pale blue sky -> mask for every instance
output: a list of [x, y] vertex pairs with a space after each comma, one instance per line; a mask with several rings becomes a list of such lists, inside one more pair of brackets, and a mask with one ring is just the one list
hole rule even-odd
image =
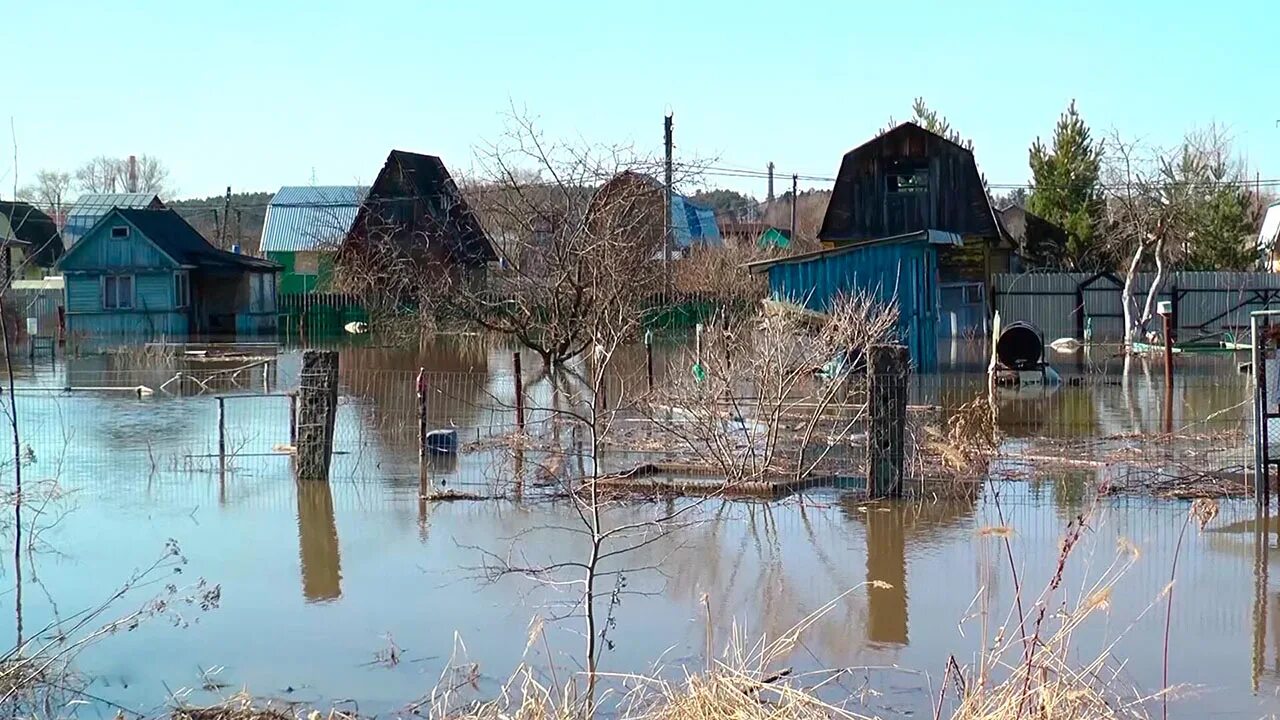
[[[92, 155], [154, 154], [167, 162], [181, 197], [308, 183], [337, 184], [371, 180], [391, 147], [439, 154], [449, 166], [465, 172], [477, 146], [499, 135], [511, 102], [527, 107], [548, 134], [660, 151], [664, 109], [674, 111], [677, 156], [716, 157], [724, 165], [762, 169], [772, 159], [780, 172], [833, 176], [843, 153], [871, 136], [891, 116], [904, 120], [914, 97], [921, 94], [975, 144], [978, 163], [992, 184], [1027, 180], [1027, 146], [1038, 134], [1047, 138], [1058, 115], [1072, 98], [1098, 134], [1112, 127], [1155, 143], [1174, 143], [1187, 129], [1217, 121], [1230, 129], [1240, 150], [1265, 179], [1280, 178], [1280, 101], [1273, 84], [1280, 75], [1280, 9], [1272, 2], [873, 2], [377, 2], [4, 1], [0, 46], [8, 70], [0, 110], [17, 128], [20, 183], [42, 168], [71, 169]], [[12, 148], [6, 131], [0, 163], [0, 196], [13, 192]], [[707, 178], [709, 183], [764, 195], [764, 180]]]

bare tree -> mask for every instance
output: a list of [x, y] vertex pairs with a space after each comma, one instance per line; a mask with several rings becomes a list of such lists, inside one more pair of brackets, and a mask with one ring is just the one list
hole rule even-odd
[[[1123, 302], [1126, 348], [1131, 349], [1134, 342], [1147, 339], [1157, 300], [1171, 272], [1196, 253], [1222, 244], [1220, 201], [1224, 190], [1234, 198], [1241, 183], [1239, 170], [1230, 157], [1230, 144], [1223, 133], [1213, 129], [1189, 134], [1182, 143], [1171, 149], [1149, 148], [1114, 134], [1108, 146], [1114, 149], [1103, 168], [1109, 193], [1106, 203], [1105, 238], [1112, 254], [1125, 263]], [[1140, 307], [1136, 298], [1136, 279], [1139, 273], [1154, 270], [1154, 278]], [[1233, 227], [1249, 228], [1248, 211], [1254, 204], [1243, 198], [1237, 203], [1240, 215]], [[1225, 244], [1235, 244], [1239, 256], [1249, 240], [1247, 231], [1241, 230]]]
[[724, 477], [726, 489], [740, 483], [776, 478], [802, 480], [833, 460], [849, 462], [849, 446], [865, 407], [855, 399], [864, 375], [863, 353], [867, 346], [889, 341], [897, 331], [897, 304], [885, 304], [869, 296], [857, 293], [838, 299], [826, 313], [818, 314], [766, 303], [761, 310], [738, 321], [706, 329], [703, 340], [685, 360], [694, 372], [678, 372], [653, 394], [646, 413], [659, 435], [667, 438], [667, 446]]
[[20, 189], [18, 193], [18, 199], [33, 203], [49, 213], [58, 221], [64, 216], [65, 209], [68, 203], [68, 197], [72, 184], [72, 179], [69, 173], [49, 170], [42, 170], [37, 173], [35, 182]]
[[[436, 321], [461, 322], [511, 337], [537, 354], [547, 367], [559, 366], [593, 346], [601, 336], [635, 331], [641, 323], [644, 300], [661, 289], [661, 263], [654, 259], [662, 251], [664, 200], [651, 171], [657, 167], [638, 158], [625, 147], [582, 147], [550, 141], [527, 117], [514, 115], [503, 139], [480, 152], [478, 173], [459, 194], [482, 224], [499, 259], [485, 277], [460, 271], [446, 259], [415, 257], [398, 244], [373, 238], [358, 252], [343, 252], [339, 277], [343, 286], [394, 313], [416, 304], [424, 326]], [[425, 248], [441, 242], [458, 229], [441, 224], [423, 230], [417, 244]]]
[[75, 172], [75, 177], [78, 188], [83, 192], [93, 193], [142, 192], [163, 195], [173, 190], [168, 185], [169, 171], [157, 157], [145, 155], [135, 156], [136, 187], [130, 186], [129, 158], [114, 158], [106, 156], [98, 156], [81, 165]]

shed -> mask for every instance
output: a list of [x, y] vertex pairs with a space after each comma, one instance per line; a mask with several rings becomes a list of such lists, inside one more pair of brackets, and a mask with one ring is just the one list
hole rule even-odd
[[914, 367], [923, 373], [937, 370], [937, 321], [939, 305], [938, 252], [940, 247], [958, 244], [959, 238], [954, 234], [925, 230], [886, 238], [847, 244], [834, 248], [748, 264], [750, 272], [767, 273], [771, 297], [775, 300], [813, 311], [824, 312], [839, 296], [860, 291], [885, 304], [896, 304], [899, 312], [899, 331], [902, 341], [909, 348]]
[[56, 267], [65, 275], [67, 332], [87, 338], [177, 339], [197, 335], [224, 338], [274, 332], [276, 325], [276, 276], [281, 267], [273, 262], [216, 249], [172, 209], [114, 209], [101, 218], [61, 259]]
[[49, 215], [29, 203], [18, 201], [0, 201], [0, 243], [4, 248], [5, 275], [6, 279], [41, 279], [63, 254], [63, 243], [55, 222]]
[[62, 235], [65, 246], [69, 248], [104, 216], [114, 208], [135, 209], [161, 209], [165, 206], [156, 193], [91, 193], [81, 195], [72, 206], [68, 212]]
[[386, 253], [409, 260], [422, 269], [473, 279], [482, 276], [487, 264], [497, 260], [497, 254], [488, 235], [439, 157], [392, 149], [379, 174], [368, 191], [339, 250], [340, 262], [359, 263], [363, 257], [380, 258]]
[[332, 273], [334, 256], [352, 226], [369, 188], [363, 186], [284, 186], [274, 195], [267, 208], [259, 249], [269, 259], [280, 264], [283, 268], [279, 289], [281, 294], [309, 293], [327, 285]]
[[766, 222], [736, 221], [722, 221], [720, 225], [720, 233], [726, 242], [742, 248], [757, 248], [784, 249], [790, 246], [790, 231]]

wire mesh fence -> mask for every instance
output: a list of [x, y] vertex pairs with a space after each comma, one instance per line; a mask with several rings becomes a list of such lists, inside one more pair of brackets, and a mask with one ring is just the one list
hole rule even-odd
[[[359, 482], [430, 481], [454, 486], [499, 487], [524, 468], [556, 463], [562, 475], [590, 471], [599, 460], [601, 473], [626, 473], [648, 463], [705, 461], [713, 476], [772, 443], [793, 446], [793, 454], [778, 452], [779, 465], [798, 479], [868, 476], [866, 374], [798, 383], [793, 397], [765, 402], [750, 388], [734, 386], [733, 393], [692, 405], [697, 396], [670, 391], [676, 384], [697, 385], [683, 369], [664, 368], [651, 386], [643, 365], [593, 379], [589, 369], [567, 379], [525, 369], [518, 378], [509, 366], [480, 371], [413, 371], [339, 367], [330, 477]], [[990, 396], [985, 375], [916, 375], [907, 381], [901, 452], [905, 475], [924, 481], [959, 475], [1005, 479], [1078, 478], [1113, 491], [1142, 490], [1182, 495], [1246, 492], [1252, 483], [1252, 423], [1248, 377], [1187, 375], [1166, 388], [1160, 376], [1074, 378], [1055, 386], [996, 387]], [[283, 358], [253, 366], [174, 373], [171, 368], [125, 370], [63, 366], [18, 377], [15, 398], [23, 465], [38, 475], [70, 482], [113, 482], [123, 477], [274, 476], [292, 478], [299, 432], [296, 416], [300, 369]], [[423, 431], [447, 434], [455, 444], [441, 453], [421, 450]], [[600, 453], [590, 451], [592, 418], [599, 428]], [[712, 453], [689, 450], [697, 442], [719, 444]]]

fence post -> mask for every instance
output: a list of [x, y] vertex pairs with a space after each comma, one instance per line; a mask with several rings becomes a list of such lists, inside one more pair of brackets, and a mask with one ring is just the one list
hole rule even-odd
[[427, 474], [427, 437], [428, 431], [427, 408], [427, 389], [425, 371], [425, 367], [420, 367], [416, 380], [416, 393], [419, 430], [418, 439], [419, 443], [418, 452], [420, 483], [425, 490], [425, 482]]
[[226, 437], [225, 414], [225, 406], [223, 397], [216, 397], [217, 403], [218, 447], [219, 465], [220, 473], [225, 473], [226, 465]]
[[298, 395], [298, 441], [296, 453], [296, 468], [298, 479], [327, 481], [329, 477], [337, 399], [338, 366], [339, 360], [337, 350], [304, 350]]
[[524, 407], [521, 354], [517, 350], [513, 355], [514, 386], [515, 400], [516, 424], [519, 431], [523, 432], [524, 428]]
[[907, 389], [910, 367], [909, 349], [902, 345], [887, 345], [872, 345], [867, 347], [867, 396], [868, 418], [867, 447], [867, 485], [869, 494], [874, 498], [901, 496], [903, 478]]
[[296, 450], [298, 439], [298, 419], [297, 415], [298, 411], [297, 404], [298, 397], [296, 392], [289, 393], [289, 438], [290, 446]]
[[646, 357], [646, 367], [648, 390], [652, 391], [654, 382], [652, 335], [652, 330], [646, 330], [644, 337], [644, 342]]

